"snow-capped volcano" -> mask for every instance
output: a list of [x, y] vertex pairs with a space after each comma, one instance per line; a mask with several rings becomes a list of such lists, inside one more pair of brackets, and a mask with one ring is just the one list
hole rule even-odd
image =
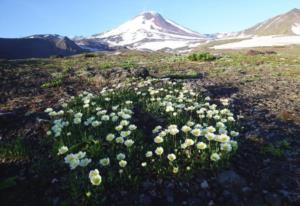
[[107, 43], [110, 47], [124, 47], [136, 49], [143, 49], [156, 50], [169, 48], [170, 49], [175, 49], [179, 48], [188, 47], [193, 44], [210, 39], [208, 36], [200, 34], [177, 24], [170, 20], [163, 18], [159, 13], [153, 12], [144, 12], [129, 21], [110, 31], [98, 34], [93, 35], [85, 40], [89, 40], [95, 42]]

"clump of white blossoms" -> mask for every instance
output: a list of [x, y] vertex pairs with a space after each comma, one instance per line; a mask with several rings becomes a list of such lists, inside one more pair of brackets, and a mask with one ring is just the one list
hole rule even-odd
[[[70, 173], [75, 173], [78, 178], [84, 173], [87, 180], [87, 174], [92, 185], [108, 184], [113, 183], [118, 179], [118, 184], [127, 184], [141, 174], [152, 176], [162, 176], [171, 174], [178, 178], [187, 174], [194, 170], [219, 165], [229, 160], [238, 147], [238, 120], [229, 109], [231, 100], [222, 98], [218, 103], [213, 104], [211, 98], [203, 96], [189, 84], [182, 81], [173, 81], [169, 79], [135, 79], [131, 81], [126, 81], [103, 88], [99, 94], [94, 95], [89, 92], [85, 92], [64, 102], [61, 110], [55, 111], [52, 107], [45, 110], [52, 119], [52, 124], [46, 134], [55, 141], [54, 147], [55, 152], [66, 164], [71, 169]], [[102, 182], [102, 174], [105, 181]]]
[[64, 146], [60, 147], [58, 151], [58, 155], [62, 155], [68, 152], [68, 147], [67, 146]]
[[100, 174], [99, 175], [99, 170], [97, 169], [93, 170], [92, 169], [89, 173], [89, 177], [90, 181], [92, 184], [93, 185], [97, 186], [101, 184], [102, 180], [102, 178]]

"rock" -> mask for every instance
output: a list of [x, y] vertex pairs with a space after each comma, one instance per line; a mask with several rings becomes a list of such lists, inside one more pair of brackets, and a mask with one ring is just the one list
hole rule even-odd
[[149, 76], [149, 72], [148, 69], [144, 68], [141, 68], [137, 69], [132, 69], [131, 72], [134, 76], [139, 77], [145, 78]]
[[208, 189], [209, 187], [208, 183], [205, 179], [200, 185], [202, 189]]
[[141, 205], [146, 206], [151, 205], [152, 201], [151, 197], [145, 194], [141, 194], [139, 197], [139, 204], [137, 205]]
[[248, 196], [252, 193], [252, 189], [251, 188], [246, 186], [247, 187], [243, 187], [242, 189], [243, 195], [244, 193], [247, 197]]
[[203, 200], [202, 202], [201, 199], [197, 198], [189, 198], [187, 202], [188, 202], [187, 205], [190, 206], [198, 206], [203, 204]]
[[169, 203], [172, 203], [170, 204], [174, 203], [174, 192], [172, 190], [168, 189], [166, 189], [165, 192], [166, 201]]
[[210, 200], [208, 204], [208, 206], [214, 206], [215, 204], [213, 200]]
[[237, 188], [235, 189], [241, 188], [246, 185], [246, 183], [245, 179], [232, 170], [228, 170], [221, 173], [217, 176], [217, 181], [222, 187], [227, 188]]
[[270, 206], [281, 206], [282, 201], [281, 197], [276, 194], [273, 194], [269, 193], [265, 195], [265, 202]]

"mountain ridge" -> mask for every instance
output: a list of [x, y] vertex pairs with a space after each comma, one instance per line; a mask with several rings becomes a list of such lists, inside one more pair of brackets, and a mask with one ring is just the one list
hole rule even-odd
[[58, 55], [67, 56], [80, 53], [86, 51], [80, 47], [67, 37], [65, 37], [58, 35], [48, 34], [46, 35], [34, 35], [22, 38], [0, 38], [0, 58], [11, 59], [35, 58], [40, 58], [49, 57], [53, 55]]
[[287, 12], [268, 19], [253, 26], [241, 32], [240, 34], [249, 35], [265, 36], [272, 35], [300, 35], [300, 9], [295, 8]]
[[[143, 12], [130, 20], [111, 30], [107, 32], [96, 34], [84, 39], [88, 42], [90, 41], [99, 42], [109, 45], [111, 47], [120, 46], [129, 48], [134, 49], [152, 49], [156, 50], [169, 48], [188, 47], [190, 43], [194, 43], [200, 41], [208, 39], [208, 36], [200, 34], [182, 26], [170, 20], [165, 18], [160, 14], [156, 12]], [[82, 38], [81, 41], [76, 41], [82, 44]], [[157, 42], [161, 42], [161, 45], [158, 45]]]

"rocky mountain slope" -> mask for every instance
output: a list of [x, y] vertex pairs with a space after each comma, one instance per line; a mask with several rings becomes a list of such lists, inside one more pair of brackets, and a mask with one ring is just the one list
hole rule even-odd
[[23, 38], [0, 38], [0, 58], [11, 59], [36, 58], [48, 57], [52, 55], [59, 55], [66, 56], [76, 54], [86, 51], [80, 47], [67, 37], [63, 37], [58, 35], [33, 35]]
[[300, 9], [293, 9], [286, 13], [276, 16], [265, 21], [257, 24], [250, 28], [239, 32], [221, 36], [221, 39], [237, 39], [246, 38], [241, 41], [230, 43], [214, 46], [213, 48], [218, 49], [238, 49], [256, 47], [284, 46], [289, 45], [296, 44], [300, 44]]
[[288, 12], [274, 17], [258, 24], [242, 32], [243, 34], [248, 35], [256, 35], [260, 36], [275, 35], [300, 35], [300, 10], [298, 9], [294, 9]]

